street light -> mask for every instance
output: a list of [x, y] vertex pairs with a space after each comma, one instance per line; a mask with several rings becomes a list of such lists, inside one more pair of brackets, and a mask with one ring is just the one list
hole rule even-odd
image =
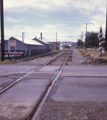
[[1, 61], [4, 61], [4, 20], [3, 7], [3, 0], [0, 0], [0, 17], [1, 31]]

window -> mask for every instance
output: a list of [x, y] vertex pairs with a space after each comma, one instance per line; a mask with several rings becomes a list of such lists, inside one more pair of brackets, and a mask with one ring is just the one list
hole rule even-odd
[[16, 49], [16, 41], [14, 40], [10, 40], [10, 49]]

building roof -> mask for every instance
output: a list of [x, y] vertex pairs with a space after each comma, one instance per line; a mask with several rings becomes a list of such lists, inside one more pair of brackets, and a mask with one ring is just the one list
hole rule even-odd
[[41, 43], [46, 44], [50, 44], [41, 40], [36, 37], [34, 38], [32, 39], [35, 40], [36, 42], [36, 40]]
[[[31, 45], [42, 45], [42, 44], [38, 42], [31, 39], [24, 39], [24, 44]], [[15, 39], [21, 42], [23, 42], [21, 40], [14, 37], [10, 37], [9, 39]]]
[[33, 45], [42, 45], [42, 44], [36, 41], [31, 40], [27, 40], [23, 42], [26, 44]]

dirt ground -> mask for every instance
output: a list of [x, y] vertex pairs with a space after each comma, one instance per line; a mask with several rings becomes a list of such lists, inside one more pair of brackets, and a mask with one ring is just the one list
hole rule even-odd
[[88, 60], [82, 63], [84, 65], [95, 65], [99, 66], [100, 65], [107, 65], [107, 60], [105, 59], [100, 60], [98, 59], [90, 59], [92, 60]]
[[[90, 50], [82, 50], [84, 49], [78, 50], [74, 49], [74, 53], [76, 50], [76, 54], [74, 55], [78, 54], [76, 55], [80, 58], [78, 59], [82, 58], [80, 56], [82, 55], [83, 59], [82, 57], [83, 61], [82, 63], [81, 61], [81, 65], [98, 65], [96, 66], [103, 65], [107, 65], [107, 53], [103, 53], [102, 55], [102, 59], [100, 61], [99, 58], [98, 51]], [[80, 53], [81, 55], [79, 55], [79, 51]], [[84, 58], [85, 56], [85, 60]], [[84, 57], [83, 58], [83, 56], [84, 56]]]

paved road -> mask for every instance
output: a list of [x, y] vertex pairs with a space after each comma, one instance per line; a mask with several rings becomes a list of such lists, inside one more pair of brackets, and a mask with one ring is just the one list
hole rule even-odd
[[24, 65], [20, 65], [12, 64], [14, 65], [11, 64], [9, 65], [0, 65], [0, 90], [7, 86], [9, 84], [13, 82], [17, 79], [23, 76], [34, 69], [38, 67], [35, 65], [36, 66], [32, 65], [27, 65], [29, 66]]
[[[25, 79], [21, 81], [11, 88], [2, 94], [0, 96], [0, 120], [22, 120], [26, 119], [29, 115], [31, 111], [35, 105], [38, 101], [40, 97], [43, 93], [43, 92], [48, 84], [50, 83], [50, 80], [54, 75], [59, 68], [59, 66], [47, 66], [45, 67], [44, 67], [38, 71], [36, 71], [31, 75], [29, 76]], [[1, 90], [4, 86], [10, 82], [14, 81], [18, 78], [22, 76], [28, 72], [29, 72], [38, 66], [26, 65], [28, 66], [22, 65], [24, 66], [14, 65], [1, 65], [0, 67], [3, 69], [0, 69], [0, 86]]]
[[107, 66], [66, 66], [63, 70], [58, 80], [55, 84], [44, 105], [43, 106], [41, 111], [39, 115], [38, 116], [37, 120], [107, 120]]
[[[70, 65], [64, 67], [57, 82], [55, 84], [40, 112], [38, 116], [37, 120], [107, 120], [107, 66], [74, 66]], [[46, 86], [49, 82], [52, 77], [59, 68], [59, 66], [48, 66], [43, 68], [37, 72], [36, 71], [30, 76], [17, 84], [9, 90], [4, 93], [0, 95], [0, 120], [23, 120], [27, 117], [29, 113], [40, 97], [44, 90]], [[30, 66], [26, 65], [21, 66], [17, 65], [0, 65], [0, 88], [1, 88], [10, 82], [14, 81], [16, 79], [37, 67], [38, 66], [28, 65]]]

